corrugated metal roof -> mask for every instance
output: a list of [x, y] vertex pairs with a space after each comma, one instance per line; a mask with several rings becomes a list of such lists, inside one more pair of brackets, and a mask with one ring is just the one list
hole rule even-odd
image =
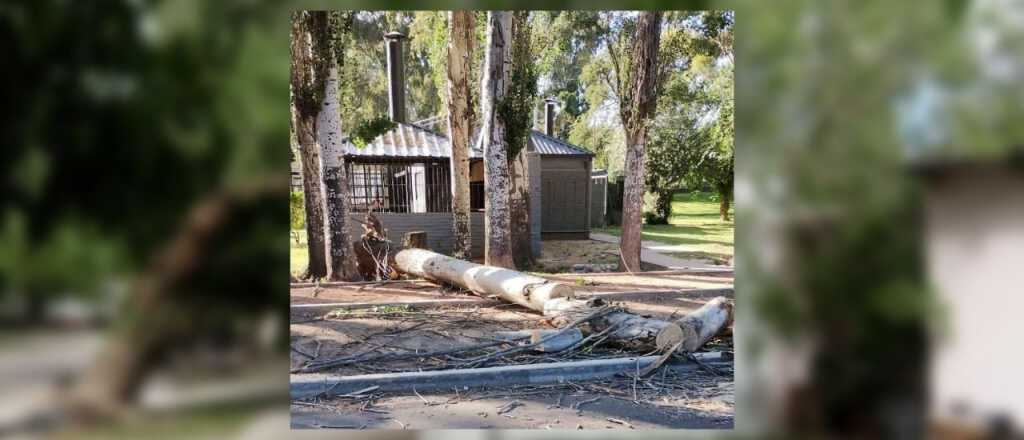
[[[384, 133], [363, 147], [359, 148], [346, 141], [346, 155], [360, 157], [451, 157], [451, 148], [449, 139], [434, 132], [412, 124], [404, 123], [397, 123], [396, 127]], [[470, 158], [478, 158], [483, 156], [480, 151], [470, 148]]]
[[530, 140], [534, 147], [534, 150], [542, 155], [576, 155], [593, 156], [593, 154], [576, 146], [569, 143], [547, 135], [537, 130], [531, 130], [531, 135]]
[[[405, 123], [398, 123], [396, 127], [384, 133], [362, 148], [358, 148], [353, 144], [346, 142], [346, 155], [360, 157], [451, 157], [451, 146], [448, 138], [439, 134], [416, 125]], [[531, 130], [530, 141], [536, 151], [543, 155], [574, 155], [593, 156], [590, 152], [558, 139], [548, 136], [537, 130]], [[482, 152], [474, 143], [474, 147], [470, 149], [470, 158], [482, 158]]]

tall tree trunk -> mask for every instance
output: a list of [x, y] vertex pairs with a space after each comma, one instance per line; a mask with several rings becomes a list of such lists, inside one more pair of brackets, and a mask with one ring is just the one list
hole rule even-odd
[[729, 211], [732, 197], [731, 187], [720, 186], [719, 190], [720, 202], [720, 217], [722, 221], [730, 221]]
[[633, 42], [631, 65], [628, 69], [630, 81], [620, 97], [620, 116], [626, 132], [626, 140], [625, 175], [623, 205], [623, 224], [620, 245], [620, 263], [623, 269], [631, 272], [642, 270], [640, 261], [643, 200], [645, 180], [645, 150], [649, 121], [655, 112], [657, 81], [657, 56], [660, 38], [661, 12], [643, 12], [640, 16]]
[[291, 41], [292, 72], [291, 77], [291, 91], [293, 120], [292, 125], [299, 148], [302, 172], [306, 221], [308, 256], [308, 266], [303, 278], [308, 279], [321, 278], [327, 276], [324, 193], [323, 194], [320, 158], [316, 138], [315, 128], [316, 124], [315, 115], [309, 111], [309, 89], [315, 77], [313, 63], [312, 40], [309, 33], [308, 13], [296, 13], [292, 20]]
[[487, 34], [487, 48], [481, 98], [484, 118], [482, 129], [483, 136], [486, 198], [485, 203], [485, 261], [487, 265], [509, 268], [513, 267], [510, 228], [510, 207], [508, 147], [506, 143], [506, 124], [498, 114], [497, 108], [506, 97], [506, 93], [509, 83], [509, 69], [506, 62], [509, 58], [511, 47], [511, 14], [506, 11], [493, 11], [488, 13]]
[[[533, 243], [531, 234], [530, 189], [530, 173], [538, 171], [529, 169], [528, 149], [532, 116], [529, 112], [510, 115], [519, 121], [505, 121], [514, 129], [521, 130], [520, 136], [516, 136], [519, 145], [508, 145], [511, 151], [519, 150], [509, 163], [510, 179], [510, 225], [512, 256], [515, 268], [526, 270], [534, 265]], [[517, 11], [512, 14], [511, 47], [511, 66], [521, 71], [533, 62], [530, 45], [529, 11]], [[514, 71], [510, 81], [520, 81], [525, 84], [510, 84], [517, 92], [507, 98], [519, 101], [514, 103], [515, 108], [534, 107], [534, 93], [523, 92], [527, 86], [526, 81], [534, 81], [526, 75], [517, 76]]]
[[528, 168], [528, 155], [525, 147], [513, 160], [510, 164], [511, 177], [510, 182], [510, 217], [511, 239], [513, 260], [515, 268], [523, 270], [530, 268], [534, 263], [530, 219], [530, 182], [529, 173], [537, 171]]
[[471, 258], [472, 252], [470, 213], [469, 151], [471, 131], [471, 124], [474, 119], [468, 77], [471, 65], [475, 23], [474, 11], [455, 11], [450, 13], [449, 37], [447, 46], [449, 111], [448, 122], [452, 150], [451, 157], [451, 181], [453, 224], [454, 233], [453, 254], [456, 258], [467, 260]]
[[329, 251], [328, 277], [332, 280], [345, 280], [352, 281], [361, 278], [356, 268], [353, 245], [349, 235], [348, 209], [349, 195], [346, 167], [344, 157], [344, 151], [341, 141], [341, 123], [339, 110], [337, 65], [332, 62], [327, 79], [324, 83], [324, 99], [317, 120], [318, 142], [320, 146], [324, 168], [323, 176], [326, 196], [325, 200], [329, 233], [326, 247]]

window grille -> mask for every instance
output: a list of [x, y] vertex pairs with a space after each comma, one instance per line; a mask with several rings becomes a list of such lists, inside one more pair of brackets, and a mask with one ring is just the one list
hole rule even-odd
[[348, 167], [348, 178], [351, 197], [350, 207], [353, 212], [411, 213], [442, 212], [451, 212], [450, 172], [447, 161], [427, 161], [423, 162], [394, 161], [390, 162], [349, 162]]

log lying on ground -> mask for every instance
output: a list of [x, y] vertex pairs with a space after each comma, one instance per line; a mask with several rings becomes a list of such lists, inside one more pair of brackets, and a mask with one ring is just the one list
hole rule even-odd
[[540, 329], [533, 330], [509, 331], [496, 332], [494, 335], [495, 339], [511, 341], [517, 341], [528, 339], [530, 344], [537, 344], [532, 350], [542, 352], [556, 352], [568, 349], [583, 339], [582, 332], [578, 329], [571, 329], [566, 332], [559, 332], [558, 330]]
[[[290, 395], [292, 399], [307, 399], [319, 396], [342, 395], [372, 388], [374, 392], [407, 392], [414, 389], [418, 392], [458, 389], [466, 387], [497, 387], [505, 389], [518, 385], [539, 385], [605, 379], [623, 373], [633, 374], [637, 370], [644, 370], [659, 360], [657, 356], [604, 359], [477, 368], [345, 376], [330, 374], [310, 374], [292, 375], [290, 382]], [[696, 357], [709, 368], [727, 365], [720, 353], [703, 353]], [[702, 368], [701, 364], [687, 363], [672, 367], [677, 373], [686, 374]]]
[[[529, 308], [551, 318], [552, 324], [560, 327], [593, 314], [605, 302], [599, 298], [586, 301], [575, 299], [572, 286], [507, 269], [480, 265], [421, 249], [404, 249], [395, 256], [395, 268], [400, 272], [464, 288], [484, 297], [493, 297]], [[606, 332], [610, 341], [639, 350], [662, 349], [679, 345], [679, 350], [693, 352], [730, 324], [732, 317], [732, 305], [725, 297], [717, 297], [696, 311], [677, 321], [669, 321], [645, 317], [623, 310], [613, 310], [587, 320], [590, 333]]]
[[396, 268], [401, 272], [437, 282], [453, 285], [467, 289], [479, 295], [487, 297], [492, 296], [538, 311], [543, 311], [546, 301], [557, 298], [572, 298], [573, 290], [570, 286], [508, 269], [481, 265], [457, 259], [423, 249], [405, 249], [395, 255]]

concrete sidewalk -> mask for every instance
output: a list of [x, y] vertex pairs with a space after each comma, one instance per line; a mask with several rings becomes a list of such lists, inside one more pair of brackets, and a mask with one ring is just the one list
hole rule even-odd
[[[669, 269], [716, 269], [729, 268], [729, 266], [717, 265], [711, 263], [705, 260], [695, 259], [684, 259], [662, 254], [661, 252], [683, 252], [687, 250], [685, 246], [681, 245], [671, 245], [655, 241], [642, 240], [641, 243], [641, 260], [644, 262], [663, 266]], [[589, 238], [593, 240], [619, 244], [620, 238], [609, 234], [601, 233], [591, 232]]]

